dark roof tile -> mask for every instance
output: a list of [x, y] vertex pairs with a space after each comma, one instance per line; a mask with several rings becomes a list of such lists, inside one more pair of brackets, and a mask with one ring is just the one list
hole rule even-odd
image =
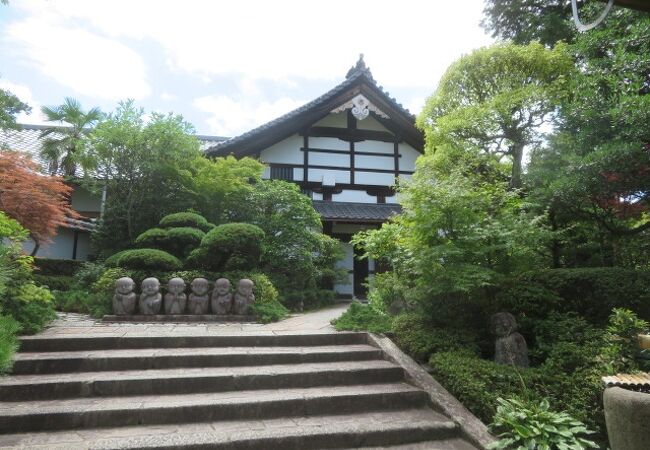
[[313, 203], [315, 209], [320, 215], [323, 220], [348, 220], [374, 222], [385, 222], [391, 217], [401, 212], [401, 206], [397, 204], [381, 204], [359, 203], [321, 201], [315, 200]]

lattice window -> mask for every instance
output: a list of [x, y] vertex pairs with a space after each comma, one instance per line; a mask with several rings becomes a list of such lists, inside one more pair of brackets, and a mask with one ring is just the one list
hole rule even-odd
[[276, 165], [271, 164], [270, 169], [270, 178], [273, 179], [285, 180], [290, 181], [294, 181], [293, 172], [293, 167], [288, 166]]

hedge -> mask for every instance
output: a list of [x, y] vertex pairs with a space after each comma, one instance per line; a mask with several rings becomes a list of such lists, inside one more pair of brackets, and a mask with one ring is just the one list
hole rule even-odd
[[217, 226], [205, 235], [201, 242], [200, 247], [191, 253], [188, 262], [194, 267], [215, 270], [252, 270], [259, 264], [262, 248], [262, 241], [265, 234], [263, 230], [255, 225], [243, 223], [230, 223]]
[[34, 261], [35, 269], [35, 273], [42, 275], [53, 276], [72, 276], [84, 263], [85, 261], [68, 259], [56, 259], [35, 257]]
[[51, 290], [65, 291], [70, 290], [74, 282], [73, 277], [69, 276], [58, 276], [46, 275], [34, 274], [33, 278], [36, 283], [41, 286], [47, 286]]
[[155, 249], [132, 249], [122, 251], [115, 254], [105, 260], [105, 264], [110, 267], [120, 267], [129, 269], [159, 271], [166, 271], [179, 270], [182, 265], [180, 260], [174, 256], [164, 251]]
[[135, 243], [136, 246], [142, 248], [161, 248], [165, 247], [167, 240], [167, 231], [161, 228], [152, 228], [142, 233], [136, 238]]
[[198, 214], [189, 212], [180, 212], [178, 213], [170, 214], [162, 218], [159, 223], [161, 228], [188, 227], [196, 228], [205, 232], [207, 232], [214, 228], [214, 225], [209, 223], [204, 217]]
[[525, 273], [510, 281], [499, 294], [497, 302], [500, 308], [508, 311], [522, 318], [539, 319], [547, 317], [552, 311], [561, 312], [575, 312], [586, 318], [589, 322], [599, 325], [605, 324], [613, 308], [625, 308], [634, 311], [643, 320], [650, 320], [650, 271], [635, 270], [616, 267], [599, 267], [601, 268], [549, 269]]

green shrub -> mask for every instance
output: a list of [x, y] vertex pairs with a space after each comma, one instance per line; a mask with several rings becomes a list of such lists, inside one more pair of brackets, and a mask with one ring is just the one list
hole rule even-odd
[[363, 305], [357, 302], [353, 302], [347, 310], [339, 318], [332, 320], [332, 323], [338, 331], [350, 330], [351, 331], [368, 331], [376, 333], [385, 333], [390, 331], [392, 326], [392, 317], [386, 314], [379, 312], [370, 306]]
[[84, 262], [79, 260], [63, 259], [55, 259], [38, 257], [34, 258], [35, 272], [40, 275], [51, 276], [73, 276], [76, 271], [82, 266]]
[[62, 291], [53, 291], [55, 307], [59, 311], [81, 313], [85, 313], [90, 314], [96, 297], [94, 294], [87, 290], [80, 290], [72, 289], [74, 290]]
[[191, 262], [200, 261], [204, 268], [215, 270], [251, 270], [259, 265], [264, 234], [262, 229], [254, 225], [243, 223], [231, 223], [218, 226], [206, 234], [202, 241], [198, 251], [190, 253]]
[[261, 302], [257, 301], [253, 304], [252, 309], [253, 314], [257, 316], [257, 320], [263, 323], [277, 322], [287, 316], [288, 310], [277, 300], [269, 302]]
[[69, 276], [62, 276], [44, 275], [34, 274], [33, 278], [36, 284], [49, 288], [51, 290], [65, 291], [71, 289], [73, 282], [73, 277]]
[[135, 240], [135, 245], [140, 248], [153, 248], [162, 249], [166, 247], [167, 241], [167, 230], [160, 228], [151, 228], [140, 234]]
[[18, 341], [16, 336], [20, 329], [20, 326], [18, 322], [10, 316], [0, 315], [0, 375], [8, 372], [12, 365], [12, 358], [14, 353], [18, 347]]
[[165, 247], [169, 252], [179, 257], [184, 257], [200, 245], [205, 234], [204, 232], [196, 228], [186, 227], [177, 227], [175, 228], [170, 228], [166, 230], [167, 236]]
[[629, 372], [639, 370], [637, 359], [640, 353], [640, 349], [638, 345], [638, 334], [646, 334], [648, 331], [648, 322], [640, 319], [631, 311], [624, 309], [620, 309], [614, 308], [610, 316], [605, 335], [605, 345], [603, 349], [602, 355], [606, 362], [611, 373], [618, 372]]
[[104, 264], [93, 262], [86, 262], [78, 269], [73, 278], [74, 286], [76, 288], [85, 289], [89, 289], [90, 286], [98, 280], [101, 275], [105, 272], [106, 268]]
[[170, 214], [162, 218], [159, 223], [161, 228], [188, 227], [196, 228], [205, 232], [211, 231], [210, 230], [215, 227], [207, 221], [204, 217], [198, 214], [189, 212], [180, 212], [178, 213]]
[[105, 260], [105, 264], [110, 267], [121, 267], [129, 269], [159, 271], [168, 271], [179, 270], [182, 265], [180, 260], [174, 256], [164, 251], [155, 249], [132, 249], [122, 251], [115, 254]]
[[421, 361], [427, 361], [431, 353], [448, 351], [467, 352], [472, 355], [478, 353], [476, 338], [469, 330], [441, 328], [433, 326], [424, 318], [417, 314], [411, 313], [398, 315], [393, 321], [392, 328], [396, 344], [415, 359]]
[[513, 399], [505, 400], [499, 397], [497, 411], [490, 429], [498, 433], [499, 441], [489, 445], [488, 449], [501, 449], [505, 450], [514, 448], [529, 449], [570, 449], [581, 450], [589, 448], [600, 448], [595, 442], [586, 439], [581, 435], [594, 434], [588, 430], [583, 423], [573, 418], [568, 413], [551, 411], [549, 402], [545, 399], [540, 402], [529, 402]]
[[25, 283], [18, 287], [9, 300], [5, 302], [4, 308], [6, 313], [8, 313], [19, 322], [23, 333], [29, 334], [33, 334], [42, 330], [47, 323], [56, 317], [54, 310], [53, 296], [49, 290], [43, 287], [38, 286], [33, 283]]
[[616, 267], [601, 267], [596, 268], [562, 269], [549, 269], [525, 273], [510, 282], [500, 294], [498, 302], [501, 308], [521, 317], [546, 318], [551, 311], [564, 312], [576, 312], [592, 323], [600, 325], [606, 323], [611, 310], [615, 308], [625, 308], [635, 311], [642, 319], [650, 320], [650, 271], [635, 270]]

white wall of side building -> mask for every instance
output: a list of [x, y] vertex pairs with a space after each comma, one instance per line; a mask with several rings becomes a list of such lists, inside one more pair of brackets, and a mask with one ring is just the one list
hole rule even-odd
[[[75, 231], [67, 228], [59, 228], [56, 235], [50, 243], [42, 244], [39, 248], [36, 256], [45, 258], [60, 259], [73, 259], [74, 247]], [[90, 239], [90, 232], [78, 231], [76, 257], [79, 260], [87, 260], [91, 252]], [[34, 248], [34, 242], [30, 239], [25, 242], [22, 247], [25, 254], [31, 254]]]

